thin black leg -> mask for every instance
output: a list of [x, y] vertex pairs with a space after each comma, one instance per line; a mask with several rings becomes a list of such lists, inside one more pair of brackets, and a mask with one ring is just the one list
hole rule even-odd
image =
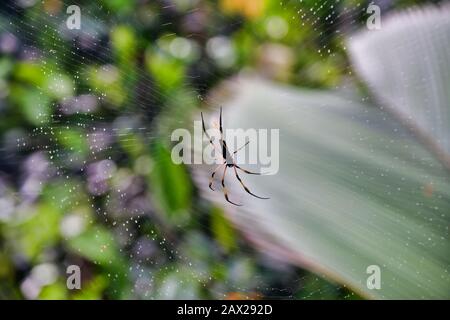
[[259, 175], [261, 175], [261, 173], [252, 172], [242, 168], [235, 164], [234, 165], [235, 167], [240, 170], [248, 174]]
[[226, 201], [234, 205], [238, 206], [242, 206], [242, 205], [235, 203], [229, 200], [228, 195], [227, 188], [226, 190], [225, 183], [225, 175], [227, 170], [227, 166], [225, 166], [225, 167], [222, 178], [222, 185], [224, 194]]
[[211, 144], [218, 154], [221, 155], [222, 159], [220, 160], [225, 160], [223, 156], [222, 157], [222, 152], [220, 152], [220, 149], [213, 143], [212, 139], [207, 132], [206, 129], [202, 112], [201, 111], [202, 127], [203, 131], [208, 139], [210, 144]]
[[245, 144], [233, 152], [233, 154], [235, 154], [249, 144], [250, 141], [247, 141]]
[[213, 191], [215, 191], [213, 187], [212, 189], [212, 185], [213, 183], [214, 177], [216, 173], [219, 169], [220, 168], [224, 165], [226, 165], [224, 164], [226, 163], [222, 164], [216, 167], [216, 169], [212, 172], [209, 183], [209, 188]]
[[268, 197], [264, 197], [258, 196], [252, 193], [245, 185], [238, 174], [236, 168], [236, 166], [233, 166], [233, 167], [236, 177], [246, 192], [255, 197], [261, 199], [269, 199]]

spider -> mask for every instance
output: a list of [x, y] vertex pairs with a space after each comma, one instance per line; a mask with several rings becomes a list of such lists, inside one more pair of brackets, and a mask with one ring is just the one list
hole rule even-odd
[[[224, 167], [221, 183], [222, 185], [224, 196], [227, 202], [237, 206], [243, 206], [240, 204], [238, 204], [229, 200], [228, 194], [227, 190], [225, 186], [225, 175], [228, 168], [233, 168], [236, 177], [246, 192], [255, 197], [261, 199], [269, 199], [269, 198], [256, 195], [249, 190], [245, 185], [239, 175], [237, 169], [247, 174], [261, 175], [261, 173], [252, 172], [242, 168], [235, 163], [234, 157], [238, 151], [239, 151], [249, 144], [250, 141], [248, 141], [241, 147], [236, 150], [232, 153], [230, 153], [223, 135], [222, 120], [222, 107], [220, 107], [220, 113], [219, 124], [220, 136], [219, 143], [221, 150], [218, 150], [221, 156], [223, 163], [216, 167], [213, 171], [210, 178], [209, 187], [212, 191], [216, 191], [212, 186], [216, 172], [222, 167]], [[208, 139], [210, 144], [217, 150], [216, 146], [213, 142], [210, 136], [206, 131], [203, 115], [201, 112], [202, 126], [203, 131]]]

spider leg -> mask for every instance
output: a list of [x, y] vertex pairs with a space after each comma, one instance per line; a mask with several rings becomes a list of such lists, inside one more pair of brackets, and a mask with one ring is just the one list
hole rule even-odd
[[253, 172], [247, 170], [242, 168], [235, 164], [234, 165], [235, 167], [240, 170], [248, 174], [258, 175], [262, 175], [261, 173]]
[[242, 205], [235, 203], [229, 200], [228, 195], [227, 188], [226, 190], [225, 183], [225, 175], [227, 170], [227, 166], [225, 166], [223, 174], [221, 183], [222, 183], [223, 190], [226, 201], [234, 205], [238, 206], [242, 206]]
[[213, 143], [211, 136], [207, 133], [206, 129], [202, 112], [201, 111], [202, 127], [203, 131], [208, 139], [210, 144], [211, 144], [218, 154], [220, 155], [222, 159], [221, 160], [225, 161], [225, 160], [222, 155], [222, 153], [218, 147]]
[[209, 183], [209, 188], [213, 191], [215, 191], [214, 187], [213, 189], [212, 186], [214, 178], [215, 175], [219, 168], [221, 168], [225, 163], [222, 164], [216, 167], [216, 169], [212, 172]]
[[219, 127], [221, 135], [222, 140], [223, 138], [223, 134], [222, 119], [222, 107], [220, 107], [220, 112], [219, 123]]
[[261, 199], [271, 199], [267, 197], [264, 197], [258, 196], [252, 193], [245, 185], [238, 174], [236, 168], [238, 166], [234, 165], [233, 166], [233, 167], [236, 177], [246, 192], [255, 197]]
[[225, 161], [228, 161], [228, 157], [229, 155], [231, 159], [231, 153], [224, 138], [222, 120], [222, 107], [220, 107], [219, 125], [220, 135], [221, 135], [220, 142], [222, 149], [222, 156]]
[[233, 156], [235, 154], [249, 144], [250, 141], [247, 141], [245, 144], [233, 152]]
[[222, 107], [220, 107], [219, 125], [220, 135], [220, 142], [222, 149], [222, 157], [225, 159], [227, 159], [227, 153], [229, 153], [229, 151], [227, 147], [225, 139], [224, 140], [222, 121]]

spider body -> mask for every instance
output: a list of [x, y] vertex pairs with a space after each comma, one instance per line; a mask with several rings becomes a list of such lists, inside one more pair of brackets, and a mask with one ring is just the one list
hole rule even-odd
[[211, 175], [209, 184], [209, 188], [214, 191], [215, 191], [212, 186], [216, 172], [223, 167], [223, 172], [221, 182], [222, 187], [226, 201], [232, 204], [238, 206], [242, 206], [229, 200], [227, 189], [225, 185], [225, 175], [228, 168], [233, 168], [236, 177], [239, 182], [242, 186], [246, 192], [255, 197], [261, 199], [268, 199], [270, 198], [257, 196], [248, 189], [243, 182], [237, 171], [238, 170], [248, 174], [260, 175], [260, 173], [252, 172], [242, 168], [236, 164], [234, 157], [237, 152], [249, 144], [249, 140], [241, 147], [236, 150], [232, 153], [230, 152], [226, 142], [223, 135], [222, 120], [222, 106], [220, 109], [219, 127], [220, 135], [219, 143], [220, 147], [219, 151], [209, 135], [206, 131], [202, 112], [201, 114], [202, 122], [202, 128], [210, 143], [222, 157], [222, 164], [215, 168]]
[[234, 161], [233, 157], [232, 156], [228, 150], [225, 140], [221, 139], [220, 142], [220, 143], [222, 147], [222, 158], [224, 159], [225, 163], [228, 167], [233, 167]]

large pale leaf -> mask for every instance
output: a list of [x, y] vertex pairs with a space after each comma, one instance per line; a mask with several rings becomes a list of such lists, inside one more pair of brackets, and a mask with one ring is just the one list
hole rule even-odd
[[[364, 296], [376, 298], [450, 298], [449, 251], [448, 227], [450, 220], [450, 178], [441, 163], [389, 114], [373, 106], [364, 105], [357, 95], [293, 89], [259, 81], [240, 79], [234, 86], [235, 98], [224, 105], [224, 123], [226, 128], [280, 128], [280, 169], [278, 174], [269, 176], [243, 176], [253, 193], [270, 196], [271, 200], [259, 200], [239, 191], [239, 186], [230, 175], [226, 181], [231, 186], [230, 197], [245, 206], [237, 207], [227, 204], [219, 191], [214, 193], [207, 189], [207, 172], [199, 176], [199, 184], [205, 188], [204, 194], [227, 206], [228, 215], [250, 239], [268, 253], [276, 255], [347, 285]], [[367, 277], [366, 268], [371, 265], [378, 265], [381, 269], [381, 290], [369, 290], [366, 284]]]
[[406, 125], [419, 132], [419, 134], [450, 168], [450, 13], [450, 4], [440, 7], [429, 7], [409, 11], [387, 17], [382, 16], [382, 29], [378, 31], [363, 31], [350, 38], [348, 45], [355, 68], [358, 73], [369, 87], [375, 96], [384, 106], [401, 118]]

